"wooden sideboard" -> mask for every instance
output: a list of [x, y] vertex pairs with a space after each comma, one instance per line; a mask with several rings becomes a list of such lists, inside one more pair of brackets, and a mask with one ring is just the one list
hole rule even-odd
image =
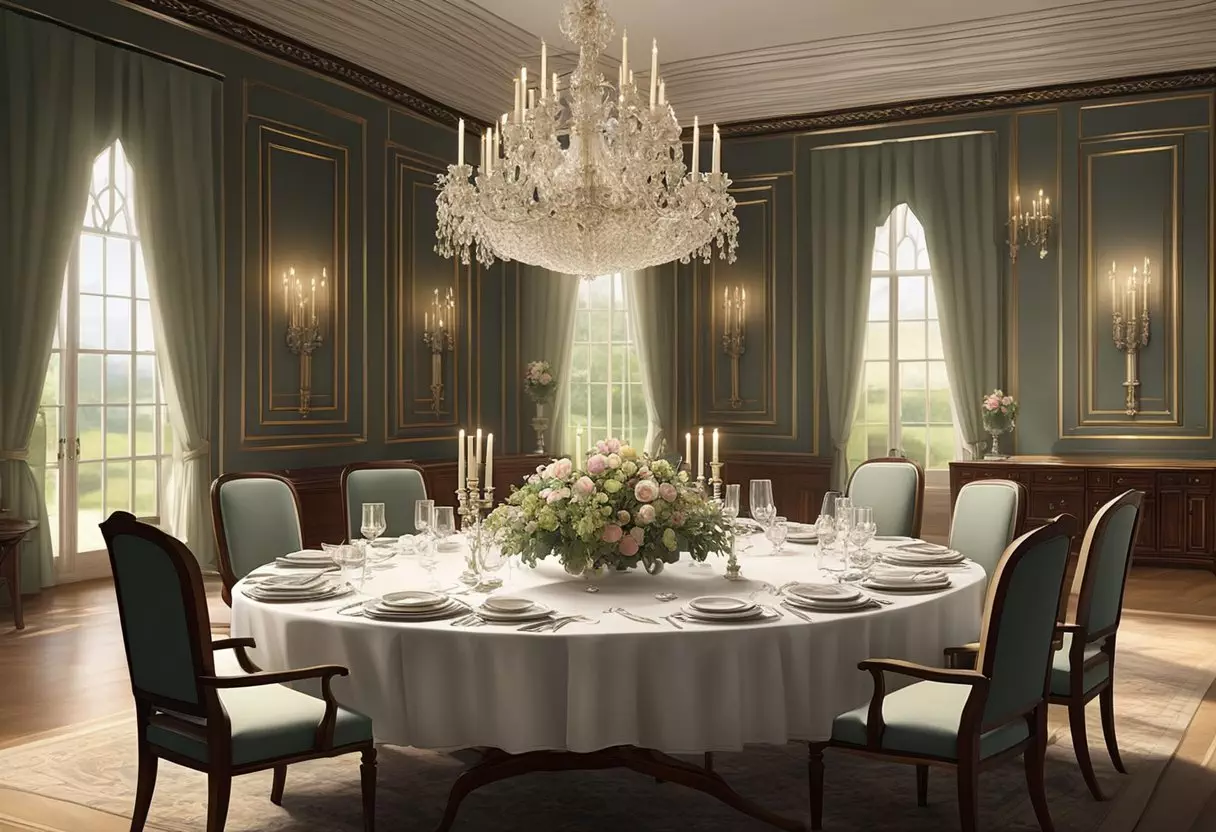
[[952, 506], [962, 485], [975, 480], [1002, 478], [1022, 482], [1029, 490], [1028, 528], [1060, 513], [1072, 513], [1086, 524], [1106, 501], [1131, 488], [1146, 493], [1135, 551], [1137, 564], [1197, 567], [1216, 571], [1216, 495], [1212, 492], [1216, 475], [1216, 461], [1075, 456], [1071, 457], [1021, 456], [1002, 460], [980, 460], [950, 463]]

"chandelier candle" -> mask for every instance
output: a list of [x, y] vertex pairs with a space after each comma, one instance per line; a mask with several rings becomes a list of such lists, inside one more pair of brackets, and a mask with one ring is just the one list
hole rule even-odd
[[438, 180], [436, 250], [440, 255], [489, 266], [497, 260], [515, 260], [562, 274], [590, 277], [698, 258], [708, 264], [714, 253], [727, 262], [734, 262], [739, 228], [730, 179], [721, 171], [721, 137], [716, 131], [711, 175], [700, 172], [699, 123], [695, 123], [691, 170], [686, 166], [681, 127], [658, 72], [657, 42], [652, 42], [649, 90], [640, 92], [631, 77], [627, 34], [622, 34], [622, 52], [616, 89], [611, 89], [598, 67], [615, 29], [602, 0], [566, 0], [560, 18], [561, 31], [578, 49], [578, 62], [562, 91], [555, 80], [550, 88], [546, 42], [541, 45], [539, 96], [528, 88], [528, 66], [516, 78], [512, 115], [487, 136], [486, 163], [476, 170], [459, 157]]

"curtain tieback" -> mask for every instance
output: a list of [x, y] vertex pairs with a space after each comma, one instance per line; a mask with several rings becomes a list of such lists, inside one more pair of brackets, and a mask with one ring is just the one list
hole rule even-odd
[[210, 456], [210, 442], [204, 441], [199, 447], [189, 451], [184, 452], [181, 458], [183, 462], [188, 462], [204, 458]]
[[30, 456], [28, 448], [17, 450], [0, 449], [0, 461], [28, 461]]

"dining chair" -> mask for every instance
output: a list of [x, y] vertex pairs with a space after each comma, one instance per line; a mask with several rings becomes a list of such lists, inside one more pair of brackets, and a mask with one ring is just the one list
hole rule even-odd
[[1100, 700], [1101, 721], [1105, 743], [1115, 769], [1120, 773], [1127, 773], [1119, 753], [1115, 729], [1113, 683], [1117, 632], [1120, 623], [1123, 599], [1141, 514], [1144, 492], [1129, 490], [1109, 501], [1096, 513], [1084, 537], [1072, 589], [1077, 598], [1075, 620], [1057, 625], [1058, 646], [1053, 656], [1049, 695], [1049, 702], [1067, 706], [1074, 750], [1085, 782], [1096, 800], [1105, 799], [1096, 779], [1088, 748], [1085, 717], [1086, 705], [1096, 697]]
[[219, 569], [223, 585], [222, 599], [231, 606], [231, 592], [237, 581], [259, 566], [273, 562], [276, 558], [303, 549], [299, 498], [293, 484], [284, 477], [268, 473], [244, 472], [224, 474], [213, 481], [211, 488], [212, 517], [218, 548]]
[[[226, 822], [232, 777], [273, 768], [271, 801], [281, 805], [289, 763], [360, 752], [364, 831], [374, 832], [376, 759], [371, 720], [340, 705], [331, 694], [332, 677], [348, 675], [345, 667], [326, 665], [276, 672], [261, 671], [245, 652], [256, 645], [250, 637], [210, 641], [210, 625], [201, 573], [195, 558], [181, 542], [125, 512], [116, 512], [100, 525], [110, 558], [128, 667], [136, 706], [138, 778], [130, 832], [143, 831], [153, 795], [159, 760], [163, 759], [208, 774], [207, 832], [222, 832]], [[215, 650], [234, 650], [245, 674], [218, 677], [215, 668]], [[285, 685], [307, 679], [320, 679], [321, 698], [315, 698]]]
[[362, 539], [361, 529], [362, 503], [379, 502], [384, 504], [386, 526], [384, 534], [395, 537], [418, 533], [415, 524], [415, 502], [428, 497], [423, 469], [415, 463], [394, 460], [386, 461], [352, 463], [344, 468], [341, 475], [341, 491], [345, 525], [349, 541]]
[[1025, 522], [1028, 504], [1027, 488], [1022, 484], [1011, 480], [991, 479], [967, 483], [959, 491], [953, 510], [948, 546], [981, 566], [990, 580], [995, 573], [999, 561], [1009, 543], [1014, 539]]
[[[1052, 832], [1053, 828], [1045, 797], [1044, 766], [1047, 741], [1047, 693], [1050, 680], [1053, 634], [1071, 541], [1077, 530], [1077, 519], [1065, 513], [1014, 540], [1007, 549], [987, 590], [976, 670], [937, 668], [895, 659], [872, 658], [858, 664], [873, 677], [874, 693], [869, 703], [835, 717], [829, 741], [810, 744], [808, 760], [812, 829], [822, 829], [824, 776], [823, 751], [829, 747], [916, 766], [918, 806], [926, 806], [929, 765], [955, 768], [962, 832], [975, 832], [978, 825], [978, 770], [1021, 752], [1029, 793], [1042, 832]], [[920, 680], [888, 694], [886, 683], [888, 672]]]
[[924, 472], [915, 461], [900, 457], [888, 457], [867, 460], [858, 465], [849, 478], [845, 494], [852, 498], [854, 506], [871, 506], [878, 534], [885, 536], [904, 536], [918, 538], [920, 534], [923, 509], [925, 481]]

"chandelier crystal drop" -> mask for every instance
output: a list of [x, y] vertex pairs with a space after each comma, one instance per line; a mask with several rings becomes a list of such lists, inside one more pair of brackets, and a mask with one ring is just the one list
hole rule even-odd
[[561, 16], [561, 31], [579, 49], [579, 58], [563, 96], [558, 91], [558, 74], [547, 75], [547, 48], [542, 44], [539, 90], [529, 87], [527, 66], [515, 77], [515, 106], [482, 135], [480, 165], [465, 165], [463, 120], [458, 131], [458, 163], [439, 176], [437, 253], [470, 263], [474, 248], [477, 261], [487, 267], [497, 260], [513, 260], [570, 275], [589, 276], [636, 270], [696, 256], [709, 263], [715, 244], [722, 259], [734, 263], [739, 228], [729, 179], [720, 169], [720, 138], [715, 125], [710, 172], [699, 171], [699, 126], [694, 122], [691, 171], [685, 166], [680, 127], [658, 74], [657, 43], [652, 47], [648, 98], [637, 89], [628, 63], [627, 32], [622, 39], [623, 58], [614, 89], [598, 70], [600, 57], [613, 33], [613, 23], [600, 0], [567, 0]]

